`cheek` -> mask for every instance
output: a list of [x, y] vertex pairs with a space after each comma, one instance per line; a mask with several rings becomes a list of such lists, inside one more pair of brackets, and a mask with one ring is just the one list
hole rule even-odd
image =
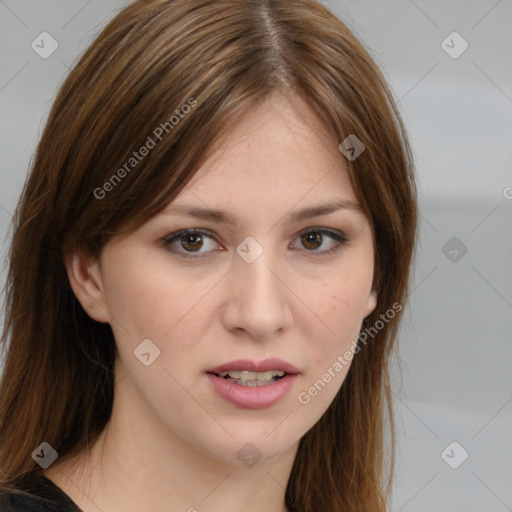
[[[135, 338], [154, 338], [163, 340], [185, 323], [193, 330], [198, 322], [190, 323], [190, 317], [194, 315], [194, 310], [200, 307], [203, 299], [209, 290], [213, 289], [217, 281], [216, 276], [202, 272], [182, 272], [171, 267], [159, 258], [144, 257], [143, 252], [112, 266], [107, 271], [108, 278], [105, 289], [106, 300], [109, 312], [113, 318], [113, 329], [116, 323], [122, 324], [125, 328], [123, 335], [128, 331]], [[194, 333], [190, 332], [192, 339]]]
[[324, 279], [323, 285], [309, 291], [309, 295], [312, 299], [311, 308], [323, 322], [327, 338], [333, 338], [334, 341], [346, 338], [348, 334], [356, 334], [365, 315], [369, 295], [371, 290], [372, 272], [363, 267], [359, 271], [352, 266], [351, 269], [345, 272], [334, 273]]
[[310, 365], [299, 390], [298, 401], [309, 420], [317, 420], [325, 411], [335, 397], [342, 385], [352, 364], [357, 340], [365, 313], [366, 302], [371, 288], [371, 272], [366, 272], [363, 266], [360, 272], [337, 273], [324, 280], [322, 286], [308, 289], [312, 299], [311, 308], [317, 316], [308, 316], [308, 320], [304, 319], [301, 327], [303, 332], [307, 332], [308, 343], [307, 348]]

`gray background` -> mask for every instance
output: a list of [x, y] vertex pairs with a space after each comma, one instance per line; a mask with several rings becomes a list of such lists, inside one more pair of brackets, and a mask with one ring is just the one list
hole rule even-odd
[[[414, 147], [420, 188], [421, 227], [419, 252], [410, 299], [400, 336], [402, 375], [394, 365], [395, 410], [398, 426], [398, 463], [392, 502], [392, 511], [441, 512], [512, 511], [512, 379], [511, 364], [512, 292], [512, 4], [511, 0], [425, 1], [332, 0], [326, 3], [350, 26], [383, 69], [397, 99]], [[7, 246], [11, 216], [38, 139], [59, 86], [80, 53], [126, 1], [0, 0], [0, 102], [2, 115], [0, 139], [0, 229], [3, 257]], [[51, 34], [60, 46], [48, 59], [42, 59], [30, 46], [43, 30]], [[455, 30], [469, 45], [465, 52], [453, 59], [440, 44]], [[450, 36], [443, 47], [458, 55], [462, 41]], [[460, 464], [464, 449], [470, 456], [456, 470], [449, 466]], [[444, 451], [454, 440], [458, 445]]]

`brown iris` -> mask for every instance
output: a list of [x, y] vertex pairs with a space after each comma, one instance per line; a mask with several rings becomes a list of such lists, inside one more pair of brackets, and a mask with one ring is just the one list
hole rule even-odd
[[194, 252], [199, 250], [202, 246], [203, 241], [202, 240], [202, 235], [199, 233], [191, 233], [181, 236], [181, 243], [182, 247], [188, 251]]
[[[321, 245], [322, 241], [322, 235], [321, 233], [313, 232], [309, 232], [311, 233], [304, 234], [301, 238], [303, 242], [305, 247], [309, 249], [315, 249], [319, 247]], [[313, 247], [309, 246], [309, 244], [311, 244], [315, 246]]]

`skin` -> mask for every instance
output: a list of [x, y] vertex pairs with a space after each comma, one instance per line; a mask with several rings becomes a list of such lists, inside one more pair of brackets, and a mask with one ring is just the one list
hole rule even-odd
[[[106, 244], [98, 262], [81, 252], [66, 257], [66, 268], [74, 293], [92, 319], [111, 324], [117, 345], [115, 397], [111, 421], [91, 450], [90, 456], [55, 463], [44, 472], [84, 510], [109, 512], [149, 510], [223, 512], [283, 512], [285, 491], [300, 438], [317, 422], [337, 394], [351, 365], [345, 366], [306, 406], [298, 402], [298, 395], [312, 386], [352, 344], [360, 330], [362, 321], [376, 306], [377, 294], [372, 288], [374, 258], [372, 234], [368, 220], [361, 211], [345, 209], [293, 223], [288, 218], [291, 211], [341, 198], [357, 203], [337, 141], [327, 134], [319, 119], [300, 98], [275, 96], [242, 118], [172, 204], [225, 210], [237, 218], [236, 227], [166, 211], [157, 215], [130, 236], [116, 236]], [[206, 369], [241, 357], [258, 361], [275, 356], [295, 365], [301, 373], [291, 392], [271, 407], [252, 411], [232, 405], [216, 394], [205, 374]], [[185, 238], [165, 247], [161, 240], [169, 234], [192, 228], [210, 231], [215, 238], [204, 236], [193, 246]], [[248, 264], [235, 252], [238, 245], [250, 235], [264, 250], [254, 262]], [[160, 355], [147, 367], [133, 355], [135, 348], [148, 337], [160, 350]], [[246, 468], [236, 454], [248, 441], [255, 445], [262, 456], [256, 465]], [[326, 234], [309, 241], [300, 235], [311, 228], [341, 231], [349, 240], [342, 246]], [[333, 254], [321, 253], [338, 246]]]

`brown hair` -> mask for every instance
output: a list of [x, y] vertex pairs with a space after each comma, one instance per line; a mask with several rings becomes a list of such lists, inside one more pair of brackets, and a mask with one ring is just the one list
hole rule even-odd
[[[5, 366], [0, 386], [0, 491], [11, 491], [32, 481], [42, 471], [30, 455], [43, 440], [49, 443], [63, 460], [86, 450], [103, 430], [110, 416], [113, 400], [115, 343], [110, 325], [96, 322], [87, 315], [71, 291], [62, 256], [82, 247], [97, 257], [110, 237], [121, 229], [134, 230], [163, 209], [182, 190], [223, 134], [243, 115], [275, 91], [297, 94], [312, 107], [329, 132], [340, 142], [354, 133], [367, 148], [356, 160], [347, 160], [352, 186], [375, 234], [375, 287], [379, 290], [378, 306], [365, 322], [371, 327], [395, 304], [405, 305], [416, 236], [416, 188], [410, 147], [392, 96], [378, 67], [344, 24], [316, 0], [138, 0], [121, 11], [100, 34], [67, 77], [53, 105], [14, 218], [14, 228], [7, 276], [4, 333]], [[324, 415], [302, 438], [286, 490], [286, 504], [291, 512], [384, 511], [391, 486], [394, 456], [384, 457], [386, 413], [389, 420], [392, 447], [394, 438], [388, 363], [402, 313], [400, 308], [354, 359], [343, 386]], [[117, 182], [112, 177], [143, 144], [162, 125], [167, 129], [153, 149]], [[175, 109], [195, 103], [189, 114], [180, 116]], [[168, 122], [175, 113], [180, 122]]]

